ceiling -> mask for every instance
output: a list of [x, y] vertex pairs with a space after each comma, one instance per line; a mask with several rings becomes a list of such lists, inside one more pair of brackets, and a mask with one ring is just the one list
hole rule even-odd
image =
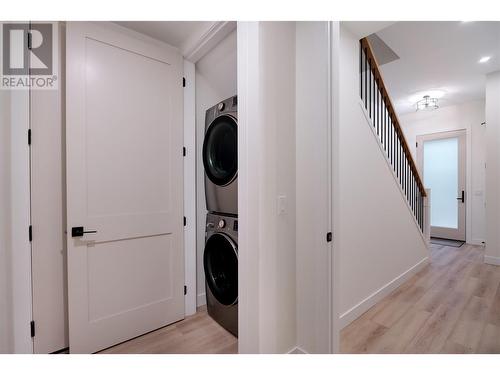
[[360, 39], [387, 27], [395, 23], [396, 22], [390, 21], [341, 21], [342, 26], [346, 27], [353, 35]]
[[[394, 23], [376, 33], [399, 58], [381, 66], [381, 71], [386, 85], [397, 112], [402, 114], [415, 111], [415, 104], [428, 90], [440, 90], [445, 93], [438, 103], [441, 107], [484, 98], [486, 74], [500, 69], [500, 22], [405, 22]], [[487, 63], [479, 64], [478, 60], [484, 56], [492, 56]]]
[[115, 23], [164, 42], [179, 49], [183, 54], [188, 50], [213, 27], [216, 22], [208, 21], [120, 21]]

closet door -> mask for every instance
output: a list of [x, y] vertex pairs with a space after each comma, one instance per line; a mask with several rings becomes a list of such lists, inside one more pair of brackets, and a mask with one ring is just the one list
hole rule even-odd
[[111, 24], [70, 22], [67, 27], [67, 186], [69, 337], [70, 353], [95, 352], [182, 319], [184, 315], [183, 186], [182, 58], [175, 49]]

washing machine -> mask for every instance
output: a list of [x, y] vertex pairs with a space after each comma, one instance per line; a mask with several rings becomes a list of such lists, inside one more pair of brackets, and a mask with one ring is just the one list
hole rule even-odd
[[238, 218], [230, 216], [208, 213], [206, 223], [206, 234], [205, 247], [203, 257], [203, 262], [205, 275], [207, 308], [208, 314], [225, 329], [234, 335], [238, 336], [238, 244], [237, 236], [238, 230]]
[[206, 111], [205, 122], [205, 135], [203, 145], [203, 161], [205, 173], [205, 190], [207, 211], [211, 212], [237, 215], [238, 211], [237, 174], [238, 170], [237, 163], [237, 96], [234, 96], [219, 103]]

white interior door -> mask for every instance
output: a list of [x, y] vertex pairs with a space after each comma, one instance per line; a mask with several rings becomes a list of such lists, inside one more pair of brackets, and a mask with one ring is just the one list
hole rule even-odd
[[69, 22], [67, 26], [67, 196], [69, 343], [71, 353], [95, 352], [184, 318], [183, 198], [182, 57], [171, 47], [108, 23]]
[[431, 226], [431, 236], [435, 237], [465, 241], [466, 237], [465, 221], [466, 217], [466, 206], [465, 201], [466, 197], [465, 142], [465, 131], [454, 131], [418, 136], [418, 155], [420, 167], [423, 174], [424, 183], [425, 187], [431, 189], [431, 212], [430, 216]]

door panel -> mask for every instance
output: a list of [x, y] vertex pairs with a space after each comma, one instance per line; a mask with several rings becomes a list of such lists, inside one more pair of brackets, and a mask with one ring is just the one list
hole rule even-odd
[[[132, 310], [141, 308], [153, 302], [169, 301], [175, 297], [173, 287], [172, 272], [163, 272], [172, 268], [172, 251], [171, 236], [167, 235], [156, 236], [133, 239], [125, 241], [113, 241], [90, 245], [87, 250], [87, 277], [89, 281], [88, 289], [89, 321], [93, 322]], [[148, 272], [136, 272], [139, 270], [148, 270]]]
[[108, 23], [75, 23], [68, 23], [67, 40], [67, 174], [68, 228], [80, 226], [97, 232], [74, 238], [68, 237], [69, 327], [71, 352], [94, 352], [181, 319], [184, 315], [183, 211], [182, 180], [183, 173], [182, 146], [182, 59], [175, 49]]
[[[419, 137], [419, 160], [424, 179], [424, 186], [431, 189], [431, 236], [436, 237], [465, 241], [465, 185], [466, 181], [465, 164], [465, 131], [432, 134]], [[464, 200], [462, 203], [462, 191], [464, 196]]]

